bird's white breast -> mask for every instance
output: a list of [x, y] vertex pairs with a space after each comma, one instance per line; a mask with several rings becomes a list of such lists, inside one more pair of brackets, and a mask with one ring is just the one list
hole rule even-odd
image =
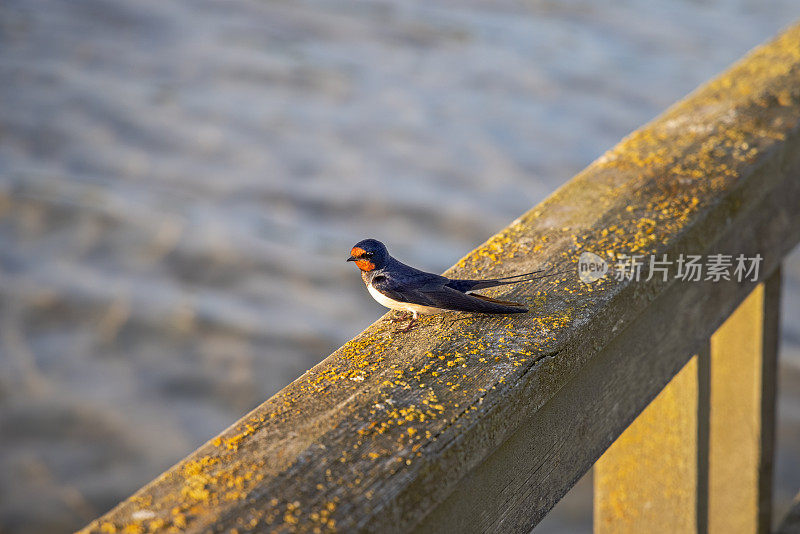
[[432, 314], [445, 312], [445, 310], [438, 308], [420, 305], [394, 300], [384, 295], [370, 284], [368, 284], [367, 288], [371, 296], [380, 304], [388, 308], [392, 309], [416, 313]]

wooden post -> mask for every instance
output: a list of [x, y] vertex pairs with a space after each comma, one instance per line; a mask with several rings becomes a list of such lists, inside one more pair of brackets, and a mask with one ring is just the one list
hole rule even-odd
[[772, 463], [774, 439], [775, 379], [780, 281], [780, 272], [776, 271], [765, 283], [759, 285], [717, 331], [711, 338], [711, 365], [708, 520], [710, 533], [770, 532], [770, 522]]
[[693, 357], [602, 456], [595, 465], [594, 532], [599, 533], [680, 532], [695, 532], [698, 521], [697, 506], [699, 494], [698, 420], [700, 395], [699, 379], [700, 359], [708, 357], [707, 353]]
[[756, 287], [711, 337], [709, 348], [691, 360], [604, 454], [595, 465], [595, 532], [709, 532], [713, 533], [770, 532], [771, 485], [775, 411], [775, 378], [779, 307], [780, 273], [776, 272]]

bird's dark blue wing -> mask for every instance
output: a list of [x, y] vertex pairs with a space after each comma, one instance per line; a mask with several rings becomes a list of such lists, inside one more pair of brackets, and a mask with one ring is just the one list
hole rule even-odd
[[434, 292], [443, 287], [448, 280], [437, 275], [424, 276], [430, 273], [414, 273], [410, 276], [405, 273], [401, 275], [382, 273], [374, 276], [371, 281], [371, 285], [382, 294], [394, 300], [426, 306], [434, 306], [433, 302], [428, 298], [429, 293]]
[[444, 277], [428, 273], [415, 273], [411, 276], [382, 273], [374, 276], [371, 283], [374, 288], [387, 297], [398, 301], [448, 310], [487, 313], [518, 313], [528, 311], [520, 305], [502, 304], [466, 294], [447, 285], [450, 280]]

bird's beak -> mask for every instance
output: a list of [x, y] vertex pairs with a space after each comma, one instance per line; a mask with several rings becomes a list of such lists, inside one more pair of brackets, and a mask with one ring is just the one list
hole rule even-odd
[[351, 255], [346, 261], [348, 262], [353, 261], [355, 261], [359, 258], [355, 258], [357, 257]]

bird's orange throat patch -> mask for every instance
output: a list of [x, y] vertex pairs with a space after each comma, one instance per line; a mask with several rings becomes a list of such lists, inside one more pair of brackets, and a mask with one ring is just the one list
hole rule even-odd
[[[356, 266], [362, 271], [367, 272], [375, 269], [375, 264], [368, 260], [364, 259], [357, 259], [355, 262]], [[358, 258], [358, 257], [363, 256], [366, 252], [365, 250], [359, 247], [353, 247], [350, 252], [351, 256]]]
[[367, 260], [357, 260], [354, 262], [359, 269], [366, 272], [370, 271], [375, 269], [375, 264]]

